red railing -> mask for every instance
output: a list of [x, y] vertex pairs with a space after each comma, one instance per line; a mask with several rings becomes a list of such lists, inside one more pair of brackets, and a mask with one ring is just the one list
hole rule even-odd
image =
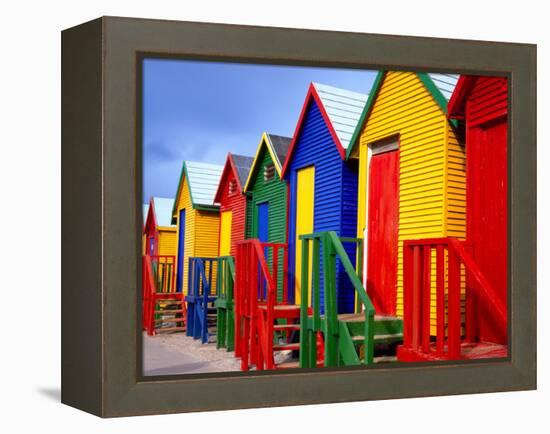
[[[237, 243], [237, 249], [235, 262], [236, 266], [235, 297], [235, 355], [241, 358], [241, 370], [248, 370], [250, 364], [255, 364], [258, 369], [263, 369], [264, 363], [268, 370], [273, 368], [273, 345], [275, 310], [277, 304], [288, 304], [288, 290], [286, 281], [287, 245], [274, 243], [261, 243], [256, 238]], [[271, 271], [268, 264], [267, 253], [271, 253]], [[258, 309], [264, 309], [265, 316]], [[282, 258], [282, 269], [280, 262]]]
[[[482, 300], [490, 306], [498, 326], [505, 330], [507, 321], [505, 307], [498, 297], [496, 292], [472, 258], [470, 246], [454, 237], [432, 239], [408, 240], [404, 242], [404, 348], [408, 350], [426, 355], [432, 354], [445, 359], [455, 360], [461, 358], [462, 329], [461, 306], [461, 287], [465, 290], [466, 305], [465, 314], [465, 341], [474, 342], [478, 339], [477, 332], [476, 303]], [[435, 347], [431, 343], [430, 317], [432, 294], [432, 259], [435, 251], [435, 290], [436, 326]]]
[[142, 259], [142, 327], [150, 335], [154, 335], [155, 318], [155, 309], [159, 300], [169, 297], [174, 297], [175, 291], [175, 256], [165, 255], [144, 255]]

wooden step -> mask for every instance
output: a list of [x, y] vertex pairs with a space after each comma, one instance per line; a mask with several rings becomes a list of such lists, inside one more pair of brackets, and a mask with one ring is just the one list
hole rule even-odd
[[374, 363], [386, 363], [397, 362], [397, 357], [395, 356], [377, 356], [379, 357], [374, 357], [373, 360]]
[[156, 327], [155, 332], [174, 332], [179, 331], [183, 332], [185, 331], [185, 327], [160, 327], [162, 328], [157, 328]]
[[184, 322], [185, 320], [186, 319], [179, 317], [181, 318], [167, 318], [157, 319], [156, 318], [155, 323], [175, 323]]
[[300, 346], [300, 344], [298, 343], [289, 343], [285, 344], [282, 344], [274, 345], [273, 348], [274, 351], [296, 350], [299, 350]]
[[163, 299], [175, 299], [182, 300], [182, 296], [177, 294], [171, 293], [158, 293], [159, 292], [155, 293], [156, 298], [157, 297], [161, 297], [159, 298], [166, 297]]
[[[374, 344], [386, 343], [399, 342], [403, 340], [403, 333], [396, 333], [394, 334], [380, 334], [374, 335]], [[354, 343], [359, 344], [364, 342], [364, 336], [360, 335], [351, 336]]]
[[274, 325], [274, 330], [300, 330], [300, 325], [298, 324], [278, 324]]
[[279, 369], [294, 369], [299, 368], [299, 362], [297, 361], [287, 361], [276, 365], [276, 368]]
[[[279, 304], [274, 306], [274, 310], [276, 311], [293, 310], [300, 310], [300, 306], [291, 304], [286, 305], [282, 304]], [[261, 309], [267, 309], [267, 305], [265, 304], [260, 304], [258, 307]]]
[[183, 309], [165, 309], [161, 310], [155, 310], [155, 314], [175, 314], [184, 313]]

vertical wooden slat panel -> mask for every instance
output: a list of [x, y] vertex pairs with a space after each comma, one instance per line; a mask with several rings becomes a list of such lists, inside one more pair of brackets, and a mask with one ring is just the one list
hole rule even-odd
[[414, 350], [418, 350], [420, 338], [420, 323], [421, 291], [421, 265], [420, 246], [413, 246], [413, 266], [412, 289], [412, 341], [411, 343]]
[[422, 349], [424, 353], [428, 353], [430, 344], [430, 313], [431, 291], [431, 245], [425, 245], [422, 249], [422, 284], [421, 295], [422, 299], [421, 316], [421, 324], [422, 330], [421, 334], [422, 338]]
[[450, 359], [458, 359], [460, 356], [460, 330], [461, 326], [460, 311], [460, 263], [458, 258], [454, 251], [450, 248], [448, 251], [448, 279], [449, 283], [448, 306], [448, 355]]
[[438, 353], [440, 354], [444, 351], [445, 333], [445, 258], [445, 251], [443, 245], [438, 245], [436, 248], [436, 325], [437, 329], [436, 336], [436, 348]]

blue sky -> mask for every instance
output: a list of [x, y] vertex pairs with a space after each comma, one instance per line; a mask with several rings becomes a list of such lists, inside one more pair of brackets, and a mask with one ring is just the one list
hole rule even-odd
[[375, 71], [304, 67], [279, 66], [179, 60], [145, 59], [143, 66], [143, 198], [146, 203], [151, 196], [174, 197], [183, 160], [189, 160], [223, 164], [228, 152], [253, 156], [263, 131], [292, 137], [309, 85], [312, 81], [368, 94], [376, 75]]

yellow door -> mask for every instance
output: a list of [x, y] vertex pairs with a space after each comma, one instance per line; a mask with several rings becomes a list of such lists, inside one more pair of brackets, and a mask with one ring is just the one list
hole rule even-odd
[[[314, 229], [314, 193], [315, 169], [313, 166], [302, 169], [297, 172], [296, 203], [296, 249], [295, 274], [296, 278], [295, 283], [296, 304], [300, 304], [301, 296], [300, 297], [301, 279], [301, 264], [302, 244], [299, 238], [300, 235], [313, 233]], [[310, 248], [310, 253], [309, 258], [310, 262], [309, 266], [311, 270], [311, 263], [312, 257]], [[311, 304], [311, 287], [309, 291], [309, 301]]]
[[229, 256], [231, 253], [231, 241], [232, 215], [232, 211], [221, 211], [220, 234], [220, 245], [219, 252], [220, 256]]

